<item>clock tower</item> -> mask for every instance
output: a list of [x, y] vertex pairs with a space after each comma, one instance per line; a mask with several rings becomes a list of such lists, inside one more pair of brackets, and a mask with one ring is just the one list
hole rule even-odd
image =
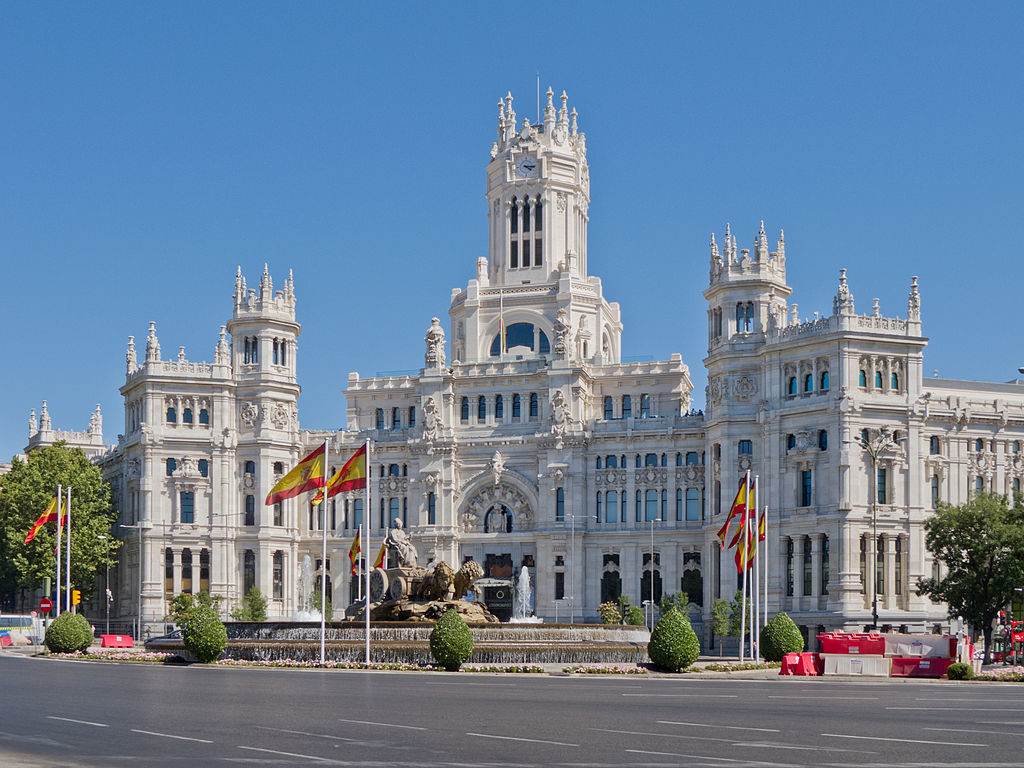
[[579, 362], [616, 363], [620, 355], [621, 320], [618, 305], [603, 300], [600, 279], [588, 275], [587, 240], [589, 177], [585, 134], [577, 128], [577, 110], [570, 111], [564, 91], [557, 110], [550, 87], [541, 123], [531, 124], [527, 118], [518, 121], [511, 93], [498, 102], [497, 140], [492, 144], [486, 172], [486, 193], [489, 223], [488, 257], [477, 260], [477, 274], [464, 291], [454, 290], [451, 309], [453, 359], [465, 362], [543, 357]]

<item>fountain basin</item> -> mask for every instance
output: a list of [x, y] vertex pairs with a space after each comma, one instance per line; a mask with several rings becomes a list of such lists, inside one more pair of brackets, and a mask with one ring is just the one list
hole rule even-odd
[[[514, 624], [474, 624], [469, 626], [474, 638], [474, 650], [469, 662], [482, 664], [577, 663], [640, 663], [646, 661], [649, 633], [646, 628], [622, 625]], [[224, 656], [228, 658], [247, 660], [319, 660], [320, 623], [296, 622], [230, 622], [226, 625], [228, 641]], [[429, 637], [434, 625], [420, 622], [380, 622], [371, 626], [371, 662], [428, 664], [433, 662], [429, 647]], [[365, 625], [352, 622], [329, 622], [326, 626], [325, 657], [331, 661], [365, 661]], [[147, 650], [185, 653], [180, 639], [162, 638], [146, 643]]]

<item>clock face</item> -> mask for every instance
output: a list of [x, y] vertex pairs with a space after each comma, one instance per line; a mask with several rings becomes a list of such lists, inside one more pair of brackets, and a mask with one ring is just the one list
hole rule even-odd
[[516, 164], [517, 174], [522, 177], [531, 178], [537, 176], [539, 164], [536, 158], [526, 156], [519, 159]]

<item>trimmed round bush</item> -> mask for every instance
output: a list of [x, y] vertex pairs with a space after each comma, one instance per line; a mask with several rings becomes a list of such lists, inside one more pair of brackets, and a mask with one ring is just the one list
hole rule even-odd
[[780, 612], [770, 619], [760, 632], [760, 645], [761, 653], [766, 661], [781, 662], [786, 653], [798, 653], [804, 651], [804, 640], [797, 626], [785, 612]]
[[974, 671], [971, 665], [959, 662], [950, 665], [947, 670], [947, 676], [949, 680], [970, 680], [974, 678]]
[[622, 624], [622, 616], [617, 604], [613, 601], [609, 601], [599, 605], [599, 614], [603, 624]]
[[215, 661], [226, 647], [227, 639], [226, 630], [215, 609], [210, 606], [200, 604], [191, 610], [187, 617], [186, 623], [182, 630], [183, 645], [200, 663], [209, 663]]
[[678, 672], [693, 664], [699, 656], [699, 641], [687, 617], [674, 606], [659, 620], [652, 633], [648, 646], [648, 654], [652, 662], [659, 668], [674, 672]]
[[645, 623], [643, 612], [639, 606], [631, 606], [626, 610], [625, 622], [627, 625], [638, 626], [643, 626]]
[[86, 618], [82, 615], [66, 612], [55, 618], [46, 630], [44, 639], [47, 649], [53, 653], [71, 653], [79, 651], [84, 652], [91, 646], [93, 639], [92, 630]]
[[462, 617], [453, 609], [449, 609], [438, 621], [430, 635], [430, 648], [433, 658], [448, 671], [457, 671], [471, 656], [473, 649], [473, 640], [471, 632]]

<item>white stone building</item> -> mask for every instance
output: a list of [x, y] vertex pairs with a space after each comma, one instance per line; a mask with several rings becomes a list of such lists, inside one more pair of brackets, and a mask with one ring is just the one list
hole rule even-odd
[[[910, 282], [906, 317], [856, 313], [845, 270], [841, 270], [832, 315], [802, 322], [787, 285], [784, 237], [770, 250], [763, 224], [751, 250], [739, 250], [730, 230], [710, 245], [706, 411], [692, 411], [689, 370], [677, 353], [656, 362], [631, 362], [621, 347], [622, 315], [588, 267], [589, 176], [585, 138], [563, 95], [558, 109], [550, 89], [541, 125], [518, 120], [509, 95], [499, 105], [498, 134], [485, 170], [490, 256], [478, 259], [472, 279], [451, 294], [447, 332], [435, 317], [427, 328], [424, 364], [417, 375], [367, 378], [348, 376], [346, 431], [299, 431], [295, 371], [296, 299], [291, 277], [276, 294], [266, 270], [256, 292], [237, 274], [231, 320], [222, 328], [212, 364], [162, 359], [153, 324], [141, 364], [129, 340], [125, 386], [125, 431], [117, 446], [99, 458], [117, 496], [126, 541], [118, 577], [117, 616], [127, 620], [137, 615], [141, 539], [143, 621], [160, 621], [170, 594], [208, 589], [234, 606], [250, 585], [269, 597], [271, 616], [289, 616], [297, 607], [298, 564], [307, 553], [320, 569], [320, 526], [329, 526], [328, 567], [336, 615], [355, 593], [346, 557], [357, 525], [368, 521], [377, 544], [392, 519], [402, 519], [425, 561], [477, 559], [492, 579], [511, 578], [527, 565], [534, 580], [536, 613], [549, 619], [596, 620], [598, 604], [624, 592], [636, 602], [682, 589], [695, 605], [696, 629], [707, 644], [711, 603], [738, 587], [732, 552], [721, 552], [715, 535], [747, 468], [761, 478], [761, 502], [769, 507], [770, 609], [787, 611], [810, 636], [824, 628], [861, 629], [871, 623], [875, 585], [879, 626], [922, 632], [948, 623], [945, 608], [916, 595], [915, 583], [935, 570], [924, 544], [922, 523], [938, 500], [960, 503], [978, 489], [1011, 493], [1024, 476], [1024, 386], [923, 378], [921, 302], [915, 277]], [[261, 501], [284, 470], [326, 438], [335, 466], [369, 437], [371, 441], [371, 508], [364, 515], [362, 494], [337, 496], [316, 514], [305, 496], [268, 509]], [[890, 434], [892, 444], [873, 463], [858, 441], [875, 441]], [[496, 585], [487, 595], [499, 611], [506, 606]], [[29, 449], [51, 440], [33, 427]]]

